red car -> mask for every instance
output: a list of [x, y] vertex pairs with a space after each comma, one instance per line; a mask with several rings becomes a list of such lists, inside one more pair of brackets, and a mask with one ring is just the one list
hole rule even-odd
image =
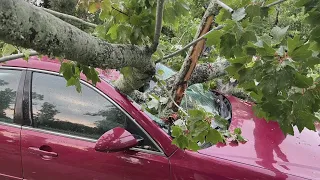
[[100, 76], [102, 80], [94, 88], [83, 75], [81, 81], [82, 93], [77, 93], [74, 87], [66, 87], [66, 80], [58, 73], [60, 67], [59, 63], [40, 61], [35, 57], [27, 62], [21, 59], [10, 61], [0, 66], [0, 179], [57, 180], [167, 180], [196, 180], [241, 179], [245, 180], [262, 179], [320, 179], [320, 138], [317, 132], [305, 129], [301, 134], [295, 127], [295, 136], [284, 136], [277, 123], [256, 118], [253, 113], [251, 104], [232, 96], [226, 96], [225, 101], [229, 103], [229, 110], [232, 114], [230, 129], [238, 127], [242, 128], [243, 136], [248, 140], [245, 144], [218, 146], [207, 146], [196, 152], [180, 149], [172, 144], [172, 138], [161, 124], [149, 115], [142, 111], [139, 105], [131, 101], [124, 95], [118, 92], [106, 79], [113, 79], [104, 72]]

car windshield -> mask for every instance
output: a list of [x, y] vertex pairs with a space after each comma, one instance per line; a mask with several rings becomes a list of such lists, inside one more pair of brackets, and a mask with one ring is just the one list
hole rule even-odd
[[[230, 122], [231, 120], [231, 113], [230, 106], [227, 105], [226, 98], [222, 98], [224, 97], [218, 93], [205, 89], [202, 84], [193, 84], [186, 89], [186, 92], [181, 103], [181, 107], [187, 110], [192, 109], [196, 107], [200, 107], [209, 112], [215, 115], [219, 115], [226, 119]], [[163, 72], [159, 77], [160, 80], [165, 80], [173, 76], [176, 72], [168, 67], [162, 64], [158, 63], [156, 66], [156, 72], [162, 70]], [[166, 133], [170, 135], [170, 127], [163, 120], [148, 112], [144, 111], [148, 117], [158, 124]], [[146, 91], [150, 91], [157, 86], [157, 83], [151, 80], [149, 87]], [[212, 128], [218, 128], [218, 125], [213, 122], [212, 120], [211, 125]], [[137, 104], [140, 106], [142, 104]]]

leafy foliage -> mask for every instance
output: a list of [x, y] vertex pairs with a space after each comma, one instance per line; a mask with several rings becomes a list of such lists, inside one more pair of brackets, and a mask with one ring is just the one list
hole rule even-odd
[[[153, 37], [155, 22], [156, 0], [122, 0], [124, 1], [108, 0], [95, 1], [89, 0], [81, 0], [79, 3], [83, 5], [80, 7], [86, 8], [89, 12], [98, 14], [100, 20], [104, 22], [96, 28], [94, 34], [99, 37], [108, 41], [109, 42], [125, 43], [138, 44], [148, 44]], [[189, 8], [187, 3], [182, 0], [176, 0], [174, 1], [169, 1], [165, 4], [164, 19], [164, 25], [172, 25], [177, 27], [179, 25], [175, 19], [187, 13]]]
[[62, 73], [64, 77], [67, 81], [67, 86], [75, 86], [77, 91], [80, 92], [81, 92], [80, 78], [80, 74], [81, 72], [86, 76], [87, 80], [91, 81], [94, 86], [97, 82], [100, 82], [100, 80], [98, 76], [98, 73], [94, 68], [82, 65], [78, 63], [70, 62], [63, 62], [61, 65], [60, 69], [60, 73]]
[[[241, 136], [241, 129], [237, 128], [233, 132], [227, 131], [227, 126], [228, 122], [224, 119], [217, 115], [214, 116], [213, 114], [208, 112], [201, 108], [193, 109], [188, 111], [188, 117], [184, 117], [186, 118], [185, 124], [172, 126], [172, 135], [174, 138], [173, 143], [177, 145], [178, 147], [183, 149], [186, 148], [195, 151], [201, 149], [201, 146], [206, 143], [214, 144], [221, 143], [225, 143], [227, 139], [236, 142], [243, 142], [247, 141]], [[213, 120], [220, 124], [220, 128], [216, 129], [211, 127], [211, 121]]]
[[318, 16], [320, 4], [318, 1], [306, 0], [300, 0], [295, 4], [297, 8], [303, 8], [308, 15], [305, 20], [306, 26], [310, 25], [312, 28], [309, 35], [303, 38], [298, 34], [288, 32], [289, 26], [282, 27], [274, 26], [269, 31], [263, 31], [262, 29], [264, 22], [268, 22], [268, 15], [272, 10], [253, 4], [249, 1], [243, 1], [245, 10], [237, 4], [229, 3], [238, 9], [232, 15], [222, 9], [217, 18], [217, 22], [226, 26], [215, 35], [220, 36], [220, 40], [213, 44], [218, 55], [228, 58], [232, 64], [227, 70], [231, 76], [237, 79], [240, 87], [244, 88], [255, 99], [257, 103], [254, 109], [257, 115], [266, 119], [276, 121], [279, 123], [284, 133], [293, 134], [293, 126], [297, 126], [301, 132], [305, 127], [311, 130], [315, 130], [314, 123], [319, 120], [314, 115], [319, 109], [318, 103], [319, 101], [319, 85], [315, 84], [315, 79], [309, 76], [310, 72], [320, 61], [318, 54], [319, 33], [319, 23], [315, 20]]

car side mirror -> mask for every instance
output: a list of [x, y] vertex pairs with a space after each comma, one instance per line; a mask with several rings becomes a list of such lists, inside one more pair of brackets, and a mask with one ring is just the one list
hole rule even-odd
[[106, 132], [100, 137], [96, 143], [95, 148], [96, 151], [103, 152], [116, 152], [125, 150], [133, 147], [138, 145], [138, 140], [129, 132], [122, 128], [118, 127], [115, 128], [110, 130]]

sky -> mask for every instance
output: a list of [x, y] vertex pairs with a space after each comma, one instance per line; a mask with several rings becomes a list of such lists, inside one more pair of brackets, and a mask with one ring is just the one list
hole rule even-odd
[[41, 107], [44, 102], [48, 102], [55, 105], [57, 110], [60, 112], [55, 117], [56, 119], [84, 124], [91, 127], [95, 127], [95, 122], [101, 120], [106, 119], [101, 116], [96, 116], [84, 115], [87, 113], [96, 113], [109, 107], [116, 107], [102, 96], [90, 88], [82, 84], [82, 92], [80, 93], [77, 92], [74, 86], [66, 87], [66, 80], [62, 77], [47, 74], [39, 73], [35, 73], [34, 72], [32, 90], [38, 94], [44, 95], [44, 100], [33, 100], [33, 104], [35, 103], [37, 104], [33, 106], [34, 114], [41, 110]]

